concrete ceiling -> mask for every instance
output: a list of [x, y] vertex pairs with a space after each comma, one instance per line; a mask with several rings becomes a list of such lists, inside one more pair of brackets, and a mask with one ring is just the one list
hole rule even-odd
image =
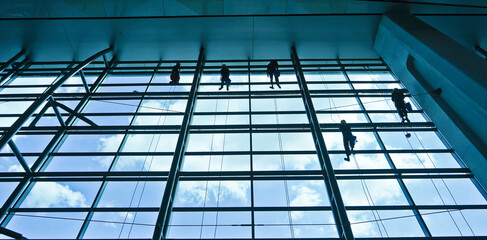
[[5, 61], [24, 47], [34, 61], [39, 61], [84, 59], [94, 53], [111, 45], [115, 45], [117, 57], [122, 60], [196, 59], [200, 45], [206, 46], [208, 59], [248, 59], [289, 58], [289, 47], [295, 43], [301, 58], [374, 58], [378, 56], [373, 48], [373, 43], [382, 12], [409, 12], [415, 14], [476, 14], [476, 16], [419, 16], [425, 21], [471, 49], [476, 42], [483, 44], [486, 40], [487, 1], [479, 0], [460, 0], [440, 1], [426, 0], [414, 2], [434, 2], [435, 4], [417, 4], [395, 3], [365, 0], [265, 0], [124, 0], [3, 0], [0, 6], [0, 26], [4, 33], [0, 37], [0, 61]]

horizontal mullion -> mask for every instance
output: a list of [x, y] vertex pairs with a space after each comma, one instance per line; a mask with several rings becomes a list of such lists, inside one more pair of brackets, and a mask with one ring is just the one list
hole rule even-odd
[[[106, 133], [119, 134], [127, 133], [130, 134], [172, 134], [180, 130], [181, 125], [144, 125], [118, 126], [102, 125], [100, 126], [46, 126], [24, 127], [20, 129], [19, 135], [27, 135], [35, 132], [45, 134], [55, 131], [63, 130], [70, 134], [108, 134]], [[258, 133], [303, 132], [310, 132], [310, 124], [256, 124], [252, 125], [244, 124], [229, 124], [227, 125], [194, 125], [190, 126], [190, 132], [194, 134], [232, 133], [247, 133], [251, 132]], [[351, 132], [400, 132], [407, 131], [411, 132], [430, 131], [438, 130], [428, 121], [423, 123], [412, 123], [408, 124], [396, 123], [381, 124], [365, 123], [353, 127]], [[338, 124], [320, 124], [321, 128], [323, 132], [340, 132]], [[8, 127], [1, 127], [0, 131], [7, 131]]]
[[[49, 77], [55, 77], [59, 76], [59, 72], [66, 69], [62, 68], [55, 70], [46, 69], [42, 70], [38, 70], [29, 72], [29, 70], [25, 71], [21, 70], [17, 73], [17, 76], [24, 77], [40, 76]], [[154, 73], [154, 68], [147, 70], [125, 70], [117, 69], [111, 70], [110, 74], [111, 76], [116, 75], [124, 76], [131, 75], [137, 76], [144, 75], [149, 75]], [[348, 72], [363, 72], [365, 71], [370, 72], [377, 71], [381, 72], [386, 71], [390, 71], [390, 68], [384, 66], [380, 69], [366, 69], [350, 68], [344, 69]], [[343, 70], [338, 67], [332, 67], [334, 68], [312, 69], [307, 69], [303, 72], [335, 72]], [[99, 68], [99, 70], [94, 70], [84, 71], [86, 76], [99, 76], [103, 72], [104, 68]], [[231, 71], [234, 75], [235, 73], [244, 74], [248, 74], [248, 66], [245, 68], [240, 68], [243, 70], [237, 70], [235, 69]], [[203, 74], [218, 74], [221, 72], [217, 70], [211, 71], [207, 70]], [[260, 70], [252, 70], [251, 73], [266, 73], [265, 69]], [[166, 71], [157, 71], [158, 74], [170, 74], [170, 70]], [[291, 73], [293, 70], [279, 69], [283, 72], [287, 72]], [[4, 76], [6, 74], [0, 74], [0, 76]]]
[[[257, 176], [251, 175], [253, 176], [181, 176], [178, 181], [253, 181], [269, 181], [282, 180], [280, 181], [289, 180], [323, 180], [324, 176], [312, 175], [275, 175]], [[467, 178], [471, 178], [474, 176], [471, 174], [448, 174], [440, 175], [436, 174], [432, 175], [417, 175], [419, 174], [411, 175], [385, 174], [372, 174], [370, 175], [337, 175], [335, 176], [337, 180], [362, 180], [393, 179], [452, 179]]]
[[[108, 172], [96, 171], [65, 171], [63, 172], [35, 172], [31, 173], [17, 172], [10, 172], [0, 173], [0, 177], [22, 177], [26, 175], [33, 177], [90, 177], [94, 176], [109, 177], [140, 177], [143, 181], [142, 177], [159, 176], [167, 176], [170, 174], [166, 171], [112, 171]], [[251, 175], [255, 177], [262, 176], [281, 176], [285, 177], [292, 176], [311, 176], [315, 175], [320, 176], [324, 174], [324, 172], [320, 170], [291, 170], [279, 171], [208, 171], [180, 171], [180, 177], [212, 177], [235, 176], [242, 176], [246, 177]], [[417, 174], [413, 176], [429, 174], [471, 173], [470, 170], [466, 168], [427, 168], [425, 169], [338, 169], [334, 171], [337, 176], [348, 175], [359, 175], [394, 174]]]
[[99, 207], [95, 208], [14, 208], [10, 209], [10, 211], [15, 213], [30, 212], [91, 212], [89, 211], [96, 212], [158, 212], [160, 208], [156, 207]]
[[[194, 115], [203, 115], [207, 116], [220, 115], [257, 115], [296, 114], [305, 114], [305, 111], [251, 111], [253, 112], [245, 111], [237, 111], [235, 112], [195, 112]], [[136, 116], [150, 116], [173, 115], [184, 115], [183, 112], [122, 112], [106, 112], [102, 113], [96, 112], [90, 113], [82, 113], [83, 116]], [[366, 113], [373, 114], [394, 113], [398, 112], [395, 110], [318, 110], [317, 113], [320, 114], [355, 114]], [[23, 114], [0, 114], [0, 118], [3, 117], [19, 117]], [[42, 116], [51, 117], [57, 116], [53, 113], [46, 113]], [[422, 110], [414, 110], [408, 113], [422, 113]], [[69, 113], [61, 113], [62, 116], [69, 116]], [[33, 118], [39, 115], [37, 114], [33, 114]]]
[[148, 181], [146, 182], [153, 181], [167, 181], [169, 177], [165, 176], [152, 176], [140, 178], [141, 177], [115, 177], [107, 176], [109, 177], [97, 176], [94, 176], [90, 177], [36, 177], [32, 178], [32, 181], [37, 182], [92, 182], [111, 181], [116, 182], [114, 181], [123, 182], [133, 182]]
[[[335, 63], [337, 64], [305, 64], [301, 66], [304, 68], [338, 68], [337, 71], [339, 71], [341, 67], [361, 67], [365, 66], [372, 67], [387, 67], [387, 65], [383, 63], [379, 63], [359, 64], [349, 63], [341, 64]], [[141, 70], [158, 70], [158, 72], [164, 72], [162, 70], [167, 70], [169, 73], [173, 66], [128, 66], [121, 64], [117, 65], [119, 66], [113, 68], [112, 71]], [[50, 71], [62, 71], [67, 69], [65, 68], [61, 68], [27, 68], [22, 70], [22, 72]], [[221, 66], [217, 65], [207, 65], [203, 67], [203, 72], [212, 72], [211, 70], [219, 73]], [[243, 69], [248, 69], [249, 65], [242, 61], [242, 65], [226, 65], [230, 70]], [[85, 67], [84, 71], [102, 71], [106, 69], [105, 67], [95, 67], [93, 65]], [[182, 70], [186, 70], [185, 72], [195, 72], [195, 66], [182, 65], [180, 68]], [[250, 65], [250, 68], [255, 71], [255, 69], [262, 69], [262, 71], [266, 71], [268, 65]], [[282, 64], [278, 66], [282, 72], [283, 69], [289, 69], [293, 67], [292, 64]], [[315, 70], [313, 69], [303, 69], [306, 70]], [[365, 69], [362, 69], [362, 71], [368, 71]], [[317, 69], [320, 70], [326, 70], [324, 69]], [[373, 70], [367, 70], [372, 72]], [[226, 61], [220, 61], [223, 62], [228, 62]]]
[[[66, 130], [66, 133], [74, 135], [96, 135], [103, 134], [107, 135], [120, 134], [175, 134], [180, 132], [177, 128], [172, 129], [134, 129], [136, 130], [131, 129], [127, 130], [126, 128], [112, 129], [102, 129], [98, 130], [92, 129], [84, 130], [76, 129], [66, 129], [62, 127], [43, 127], [45, 130], [34, 129], [20, 132], [16, 135], [52, 135], [61, 130]], [[250, 133], [305, 133], [310, 132], [309, 128], [287, 128], [283, 127], [267, 128], [258, 128], [254, 127], [250, 128], [236, 128], [229, 125], [228, 129], [223, 128], [219, 129], [215, 128], [209, 129], [200, 128], [196, 129], [190, 129], [190, 134], [222, 134], [243, 133], [241, 134]], [[401, 128], [396, 128], [358, 129], [353, 130], [353, 132], [403, 132], [407, 131], [422, 132], [433, 132], [438, 130], [435, 128]], [[340, 132], [336, 129], [322, 129], [322, 132]], [[6, 131], [0, 131], [1, 134]], [[50, 130], [46, 129], [50, 128]]]
[[[347, 80], [339, 81], [329, 81], [325, 80], [321, 81], [312, 80], [314, 81], [307, 81], [307, 84], [311, 85], [324, 84], [378, 84], [382, 84], [401, 83], [398, 81], [358, 81], [345, 81]], [[119, 87], [142, 86], [169, 86], [171, 87], [175, 85], [167, 83], [151, 83], [129, 82], [121, 82], [117, 83], [104, 83], [100, 84], [100, 87]], [[9, 88], [16, 89], [42, 87], [47, 87], [52, 86], [49, 84], [25, 84], [21, 85], [4, 85], [0, 88]], [[269, 82], [235, 82], [230, 85], [246, 85], [248, 86], [269, 85]], [[83, 84], [63, 84], [62, 87], [83, 87]], [[288, 82], [289, 81], [284, 81], [279, 83], [282, 85], [295, 85], [298, 83], [294, 81]], [[217, 81], [212, 83], [201, 83], [200, 86], [217, 85], [221, 85]], [[191, 83], [178, 83], [177, 87], [178, 86], [191, 86]], [[93, 84], [88, 84], [89, 87], [93, 86]], [[349, 90], [348, 88], [343, 90]]]
[[[221, 212], [248, 211], [330, 211], [332, 210], [330, 206], [276, 206], [260, 207], [257, 206], [253, 207], [173, 207], [172, 212], [201, 212], [203, 211], [208, 212], [217, 211]], [[487, 205], [409, 205], [383, 205], [385, 206], [376, 205], [374, 206], [345, 206], [346, 209], [350, 211], [372, 211], [370, 210], [381, 211], [408, 210], [464, 210], [487, 209]], [[13, 208], [9, 210], [14, 213], [31, 212], [86, 212], [90, 211], [95, 212], [155, 212], [159, 211], [159, 207], [98, 207], [96, 208]]]
[[[224, 155], [251, 155], [249, 154], [258, 155], [283, 155], [316, 154], [317, 151], [305, 150], [303, 151], [223, 151], [201, 152], [185, 152], [185, 155], [193, 156]], [[174, 154], [173, 152], [56, 152], [50, 154], [53, 156], [170, 156]], [[391, 154], [402, 153], [453, 153], [453, 149], [398, 149], [396, 150], [353, 150], [357, 154], [380, 154], [387, 153]], [[37, 157], [42, 153], [22, 152], [23, 156], [32, 157]], [[328, 154], [344, 154], [345, 150], [329, 150]], [[0, 153], [0, 157], [11, 157], [16, 156], [12, 153]]]
[[[252, 99], [257, 98], [302, 98], [298, 90], [285, 90], [281, 91], [275, 91], [271, 92], [267, 91], [245, 91], [203, 92], [198, 92], [198, 98], [223, 99], [244, 98], [248, 99], [250, 94]], [[93, 93], [89, 94], [94, 98], [91, 100], [116, 100], [147, 99], [172, 99], [187, 99], [188, 92], [184, 92], [113, 92]], [[18, 93], [14, 94], [8, 94], [0, 95], [0, 101], [32, 101], [42, 96], [42, 94], [37, 94]], [[333, 98], [356, 97], [358, 92], [354, 92], [351, 90], [346, 90], [347, 92], [322, 92], [328, 90], [317, 90], [312, 96], [312, 98], [316, 98], [320, 97], [325, 98]], [[52, 95], [58, 100], [69, 101], [81, 100], [87, 93], [56, 93]], [[379, 98], [390, 97], [390, 95], [386, 92], [377, 92], [382, 94], [378, 94], [362, 92], [359, 97]], [[410, 97], [409, 93], [404, 96]], [[327, 94], [334, 94], [332, 95], [325, 95]]]
[[[331, 211], [331, 206], [277, 206], [259, 207], [253, 206], [255, 207], [173, 207], [172, 212], [181, 212], [222, 211], [220, 212], [229, 211]], [[374, 205], [376, 206], [345, 206], [346, 210], [355, 211], [380, 210], [445, 210], [456, 209], [460, 210], [467, 209], [487, 209], [487, 205], [414, 205], [390, 205], [380, 206]], [[414, 215], [410, 216], [414, 218]]]
[[[28, 173], [26, 174], [32, 177], [78, 177], [83, 176], [90, 177], [94, 176], [105, 177], [121, 177], [119, 176], [128, 177], [143, 177], [156, 176], [160, 176], [164, 177], [169, 175], [169, 171], [112, 171], [108, 172], [98, 171], [90, 171], [92, 172], [84, 171], [70, 171], [68, 172], [38, 172]], [[8, 176], [15, 177], [24, 175], [27, 173], [15, 172], [9, 172], [5, 173], [0, 173], [0, 176]], [[139, 179], [143, 181], [143, 178]]]

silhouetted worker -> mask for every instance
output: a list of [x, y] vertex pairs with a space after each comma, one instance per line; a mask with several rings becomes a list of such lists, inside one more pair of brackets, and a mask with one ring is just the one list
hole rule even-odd
[[340, 130], [341, 130], [343, 137], [343, 142], [346, 155], [347, 157], [343, 159], [350, 162], [350, 160], [349, 156], [351, 155], [351, 150], [352, 152], [355, 144], [356, 138], [356, 137], [352, 135], [350, 126], [347, 124], [345, 120], [341, 120]]
[[223, 89], [223, 86], [226, 85], [226, 88], [228, 92], [231, 81], [229, 77], [230, 76], [230, 72], [226, 65], [224, 63], [220, 71], [221, 75], [220, 81], [221, 79], [221, 88], [220, 86], [219, 90]]
[[279, 84], [279, 80], [280, 72], [278, 69], [278, 64], [276, 60], [272, 60], [267, 66], [267, 76], [271, 77], [270, 78], [271, 85], [270, 88], [273, 89], [273, 77], [275, 77], [276, 84], [280, 89], [281, 87]]
[[395, 88], [392, 93], [392, 97], [391, 98], [394, 103], [400, 117], [401, 117], [402, 121], [402, 123], [407, 122], [409, 123], [410, 121], [408, 118], [407, 114], [407, 110], [405, 105], [404, 98], [405, 98], [403, 93], [397, 88]]
[[172, 71], [170, 77], [171, 81], [168, 83], [173, 84], [178, 84], [180, 79], [180, 64], [178, 61], [174, 67], [173, 65]]

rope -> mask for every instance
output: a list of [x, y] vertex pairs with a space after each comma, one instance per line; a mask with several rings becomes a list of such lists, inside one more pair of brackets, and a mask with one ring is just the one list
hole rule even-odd
[[[132, 206], [137, 190], [141, 181], [137, 181], [136, 185], [132, 194], [131, 200], [129, 206]], [[138, 202], [137, 208], [138, 206], [139, 208], [141, 201], [142, 197], [144, 193], [147, 182], [144, 181]], [[130, 212], [127, 212], [124, 219], [124, 224], [123, 224], [118, 237], [120, 239], [121, 236], [127, 220], [129, 213]], [[150, 142], [149, 147], [149, 151], [150, 151], [156, 137], [156, 135], [153, 135]], [[142, 172], [144, 169], [146, 162], [149, 157], [148, 154], [145, 158], [140, 171]], [[164, 103], [164, 107], [168, 108], [173, 100], [166, 100]], [[153, 161], [154, 156], [152, 156], [151, 159], [149, 167], [146, 171], [149, 171]], [[154, 147], [157, 148], [158, 144], [160, 140], [160, 135], [158, 135], [158, 138]], [[129, 230], [128, 236], [129, 238], [133, 227], [133, 223]], [[163, 115], [160, 115], [157, 124], [158, 126]], [[134, 222], [137, 215], [137, 211], [134, 216]], [[166, 117], [167, 116], [164, 116], [164, 120], [163, 124], [164, 124]], [[174, 89], [172, 85], [170, 91]], [[138, 106], [140, 110], [142, 106]]]
[[[429, 180], [431, 181], [443, 204], [444, 206], [445, 204], [445, 203], [436, 185], [432, 179]], [[463, 236], [456, 222], [450, 212], [447, 210], [457, 229], [460, 233]], [[423, 165], [424, 168], [427, 168], [426, 167], [419, 157], [417, 153], [414, 153], [419, 162]], [[406, 138], [407, 142], [411, 149], [414, 149], [409, 139], [410, 138]], [[386, 101], [387, 105], [392, 111], [392, 108], [389, 101]], [[397, 116], [397, 115], [394, 115], [395, 118], [398, 122], [399, 120]], [[414, 133], [419, 141], [420, 141], [415, 132]], [[425, 149], [424, 147], [423, 145], [423, 149]], [[404, 132], [408, 133], [407, 131]], [[423, 215], [425, 214], [420, 214]]]
[[[221, 185], [222, 181], [221, 180], [221, 175], [220, 177], [218, 189], [217, 198], [216, 204], [217, 202], [217, 207], [219, 207], [220, 196], [221, 190]], [[219, 211], [216, 212], [215, 223], [216, 225], [214, 231], [214, 240], [216, 237], [217, 230], [219, 218]], [[225, 143], [226, 135], [224, 132], [223, 137], [223, 143], [222, 150], [224, 153], [225, 149]], [[223, 156], [221, 156], [220, 171], [224, 170], [223, 169]], [[228, 113], [229, 110], [230, 101], [231, 100], [227, 99], [227, 108], [226, 112]], [[225, 121], [225, 125], [227, 124], [228, 116], [229, 115], [227, 113]], [[216, 116], [215, 117], [216, 119]]]
[[[286, 199], [286, 204], [289, 209], [290, 206], [290, 201], [288, 185], [287, 179], [284, 179], [284, 184]], [[293, 224], [291, 211], [287, 211], [288, 213], [289, 226], [290, 228], [291, 238], [294, 238], [295, 235], [294, 230]], [[283, 151], [283, 147], [281, 135], [281, 134], [279, 130], [281, 129], [277, 128], [278, 132], [278, 134], [279, 148], [281, 152]], [[284, 157], [281, 153], [280, 155], [281, 165], [282, 170], [286, 170]], [[274, 101], [275, 110], [278, 111], [277, 102], [275, 98]], [[279, 127], [279, 122], [278, 114], [276, 114], [276, 123]]]
[[[452, 193], [443, 178], [441, 178], [441, 180], [445, 186], [456, 206], [458, 204]], [[466, 219], [462, 211], [459, 212], [466, 223], [469, 229], [475, 237], [475, 234], [472, 229], [470, 225]], [[418, 136], [416, 132], [413, 132], [418, 140], [423, 149], [425, 149], [425, 148], [421, 140]], [[436, 165], [428, 153], [426, 153], [427, 156], [431, 162], [435, 169], [436, 167], [437, 169]], [[462, 237], [463, 235], [460, 230], [452, 216], [450, 212], [449, 213], [453, 220], [455, 225], [459, 231], [461, 235]], [[426, 168], [424, 164], [420, 161], [424, 168]], [[431, 180], [433, 183], [434, 184], [433, 180], [431, 178]], [[440, 195], [439, 191], [438, 194]]]
[[[389, 237], [389, 235], [387, 231], [377, 210], [372, 210], [373, 215], [380, 233], [381, 237], [383, 237], [383, 235], [380, 227], [379, 222], [380, 221], [380, 223], [384, 229], [384, 231], [387, 237]], [[374, 206], [375, 206], [375, 204], [368, 188], [367, 184], [366, 184], [364, 179], [360, 179], [361, 181], [361, 185], [364, 192], [369, 205]], [[360, 169], [359, 165], [354, 155], [352, 155], [352, 157], [356, 166], [359, 171]], [[362, 175], [360, 172], [359, 176], [361, 177]], [[377, 219], [378, 216], [379, 220], [377, 220]], [[377, 215], [377, 217], [376, 218], [376, 213]]]
[[[433, 179], [430, 179], [430, 180], [433, 185], [435, 189], [435, 190], [440, 198], [440, 199], [444, 206], [445, 205], [446, 205], [444, 200], [439, 191]], [[457, 229], [461, 235], [462, 237], [463, 235], [457, 224], [455, 220], [449, 211], [448, 209], [447, 211], [450, 217], [454, 223]], [[423, 167], [426, 168], [426, 167], [419, 157], [417, 153], [414, 153], [416, 157]], [[414, 148], [409, 140], [410, 139], [406, 139], [408, 143], [412, 150]], [[420, 141], [419, 137], [418, 139], [418, 141]], [[417, 137], [417, 135], [415, 136]], [[424, 147], [423, 148], [424, 150]], [[445, 185], [446, 187], [446, 184]]]
[[[204, 198], [204, 204], [203, 208], [206, 208], [206, 201], [208, 189], [209, 181], [207, 180], [206, 182]], [[200, 239], [202, 238], [203, 222], [204, 224], [205, 211], [203, 211], [201, 222], [200, 235]], [[210, 152], [213, 152], [214, 142], [214, 134], [212, 134], [210, 150]], [[209, 157], [208, 168], [207, 170], [209, 173], [212, 160], [212, 155], [210, 155]], [[217, 112], [219, 100], [217, 98], [215, 106], [215, 112]], [[214, 126], [216, 123], [216, 115], [214, 115]]]
[[[143, 194], [144, 194], [147, 183], [148, 182], [144, 180], [142, 190], [136, 207], [140, 207], [141, 202]], [[162, 117], [164, 116], [164, 121], [163, 119], [162, 125], [164, 125], [167, 119], [166, 115], [160, 115], [157, 122], [157, 125], [159, 125]], [[128, 237], [130, 237], [133, 227], [133, 223], [135, 220], [137, 216], [138, 212], [135, 212], [134, 218], [131, 225], [128, 235]], [[157, 147], [159, 144], [161, 137], [161, 135], [157, 135], [157, 139], [156, 143], [154, 147], [154, 151], [156, 151]], [[169, 107], [172, 103], [173, 100], [171, 98], [168, 102], [167, 99], [164, 104], [165, 104], [164, 108], [169, 108]], [[147, 171], [150, 171], [154, 158], [153, 154], [150, 158], [149, 167], [148, 165]], [[142, 172], [146, 164], [148, 157], [147, 155], [142, 166], [141, 170]], [[155, 135], [153, 135], [149, 149], [150, 151], [150, 148], [155, 137]], [[170, 91], [171, 93], [175, 88], [175, 86], [171, 86]], [[134, 190], [134, 194], [135, 192], [137, 190]], [[138, 181], [137, 184], [139, 183]]]
[[[109, 103], [121, 105], [128, 106], [132, 106], [139, 107], [138, 105], [125, 103], [116, 102], [107, 100], [103, 100], [95, 99], [90, 101], [97, 101]], [[183, 113], [184, 115], [184, 112], [183, 112], [172, 110], [160, 108], [145, 106], [140, 106], [140, 108], [143, 108], [155, 110], [159, 110], [168, 112]]]

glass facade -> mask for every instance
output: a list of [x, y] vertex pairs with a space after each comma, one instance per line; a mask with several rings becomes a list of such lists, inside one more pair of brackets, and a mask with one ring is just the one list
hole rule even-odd
[[[468, 169], [401, 83], [380, 59], [279, 59], [280, 87], [271, 88], [266, 71], [267, 61], [254, 60], [208, 61], [201, 57], [199, 61], [181, 61], [181, 82], [176, 85], [168, 84], [170, 71], [175, 61], [141, 62], [94, 61], [58, 88], [27, 120], [0, 152], [0, 182], [1, 226], [19, 233], [28, 238], [99, 239], [135, 238], [148, 240], [159, 233], [164, 239], [293, 238], [339, 239], [344, 228], [350, 228], [355, 238], [386, 238], [405, 237], [424, 238], [448, 236], [461, 237], [487, 236], [487, 195]], [[34, 63], [7, 76], [0, 89], [0, 130], [4, 135], [30, 106], [77, 63], [55, 62]], [[409, 114], [410, 124], [402, 124], [390, 96], [394, 88], [403, 89], [413, 109]], [[344, 161], [345, 153], [339, 125], [342, 119], [347, 121], [358, 140], [350, 162]], [[231, 71], [231, 87], [220, 90], [220, 67], [225, 63]], [[339, 224], [340, 209], [344, 210], [350, 224]], [[320, 138], [327, 149], [318, 150]], [[332, 169], [326, 169], [323, 161], [328, 161]]]

